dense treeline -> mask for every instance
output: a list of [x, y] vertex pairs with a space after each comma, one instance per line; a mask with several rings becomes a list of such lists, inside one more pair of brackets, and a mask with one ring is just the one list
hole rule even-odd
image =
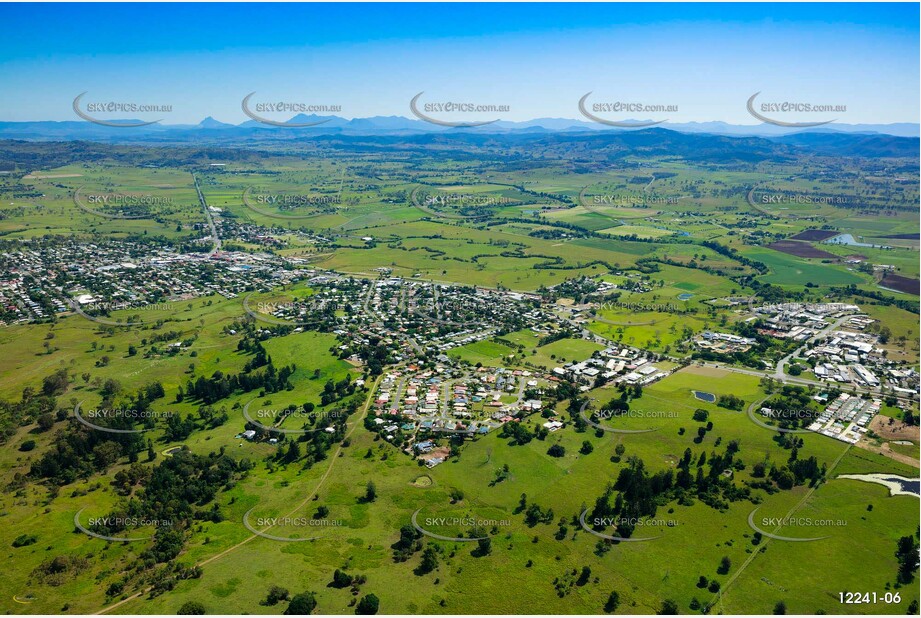
[[225, 374], [219, 370], [215, 371], [209, 379], [201, 376], [195, 381], [189, 380], [185, 392], [186, 398], [201, 401], [206, 404], [212, 404], [238, 391], [248, 392], [256, 389], [260, 389], [268, 393], [281, 391], [290, 387], [290, 378], [296, 369], [294, 365], [283, 367], [278, 371], [266, 356], [267, 363], [263, 371], [257, 372], [252, 371], [255, 358], [248, 363], [246, 372], [239, 374]]

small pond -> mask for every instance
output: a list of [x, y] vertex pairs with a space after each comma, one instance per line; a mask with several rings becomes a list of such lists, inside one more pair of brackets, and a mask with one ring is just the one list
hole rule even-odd
[[716, 397], [714, 394], [706, 392], [698, 391], [694, 390], [696, 391], [692, 391], [695, 397], [705, 402], [712, 403], [716, 401]]

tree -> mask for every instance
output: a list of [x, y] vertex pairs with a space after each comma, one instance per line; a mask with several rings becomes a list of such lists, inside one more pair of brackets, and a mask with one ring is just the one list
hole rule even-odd
[[203, 615], [206, 613], [206, 609], [202, 603], [195, 601], [187, 601], [178, 609], [177, 615]]
[[262, 605], [273, 606], [280, 602], [289, 598], [289, 593], [287, 589], [274, 585], [269, 589], [266, 599], [261, 603]]
[[476, 557], [480, 557], [488, 555], [491, 553], [491, 538], [489, 537], [479, 538], [477, 544], [477, 549], [473, 553]]
[[44, 378], [43, 377], [42, 392], [48, 396], [55, 396], [63, 394], [67, 389], [69, 382], [68, 374], [66, 369], [59, 369], [53, 374]]
[[785, 466], [780, 469], [776, 476], [776, 482], [779, 488], [785, 490], [790, 490], [794, 485], [796, 480], [794, 474]]
[[785, 615], [787, 608], [785, 602], [781, 600], [776, 603], [773, 609], [773, 615]]
[[366, 486], [366, 490], [363, 499], [363, 501], [368, 503], [372, 502], [376, 499], [377, 495], [376, 487], [373, 481], [369, 481]]
[[620, 601], [619, 597], [619, 593], [616, 591], [612, 591], [609, 596], [607, 601], [604, 606], [604, 611], [608, 613], [612, 613], [616, 611], [619, 606]]
[[308, 615], [312, 613], [317, 604], [314, 592], [304, 592], [293, 597], [284, 613], [286, 615]]
[[660, 615], [676, 615], [679, 613], [677, 603], [670, 599], [665, 599], [662, 603], [660, 611], [657, 613]]
[[296, 461], [300, 458], [301, 454], [299, 443], [295, 441], [290, 441], [287, 450], [282, 458], [285, 463], [292, 463]]
[[579, 577], [576, 582], [576, 586], [584, 586], [589, 580], [591, 576], [591, 569], [587, 566], [583, 566]]
[[897, 579], [900, 584], [904, 584], [911, 583], [914, 578], [914, 571], [918, 569], [919, 563], [918, 545], [912, 536], [903, 536], [898, 541], [895, 556], [897, 557], [899, 568]]
[[374, 594], [372, 593], [365, 596], [358, 602], [355, 613], [359, 615], [372, 615], [377, 614], [379, 607], [379, 598]]
[[438, 565], [438, 554], [434, 547], [428, 546], [423, 552], [421, 562], [419, 566], [415, 571], [417, 575], [421, 575], [429, 573], [435, 570]]
[[593, 446], [590, 442], [586, 440], [585, 442], [584, 440], [580, 449], [580, 453], [584, 455], [590, 454], [593, 450]]
[[54, 417], [50, 413], [46, 413], [41, 415], [37, 419], [37, 423], [41, 431], [46, 431], [52, 428], [54, 424]]
[[722, 574], [727, 574], [731, 568], [731, 561], [728, 556], [725, 556], [721, 559], [719, 568], [717, 569], [717, 573]]
[[349, 586], [354, 582], [354, 578], [344, 571], [337, 569], [334, 571], [332, 586], [336, 588], [345, 588]]
[[548, 450], [547, 454], [553, 457], [557, 457], [557, 458], [565, 456], [565, 449], [562, 445], [558, 444], [553, 444]]

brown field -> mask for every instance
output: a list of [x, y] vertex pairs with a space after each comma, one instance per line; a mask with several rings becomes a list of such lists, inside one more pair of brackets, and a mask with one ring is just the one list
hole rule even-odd
[[887, 273], [879, 284], [884, 287], [917, 296], [921, 293], [921, 281], [890, 273]]
[[889, 442], [885, 442], [878, 446], [863, 439], [857, 443], [858, 447], [868, 451], [874, 453], [884, 456], [904, 464], [919, 468], [919, 463], [918, 459], [896, 451], [892, 449]]
[[918, 443], [921, 430], [918, 425], [909, 425], [897, 419], [882, 415], [877, 415], [872, 420], [870, 424], [870, 428], [874, 433], [887, 440], [909, 440]]
[[794, 240], [781, 240], [768, 245], [768, 248], [781, 252], [793, 255], [797, 257], [831, 259], [837, 260], [838, 256], [816, 248], [810, 244]]
[[793, 240], [810, 241], [821, 241], [835, 236], [840, 232], [829, 230], [806, 230], [790, 238]]

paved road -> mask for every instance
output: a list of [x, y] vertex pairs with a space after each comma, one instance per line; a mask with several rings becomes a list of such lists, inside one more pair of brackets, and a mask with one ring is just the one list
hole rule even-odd
[[193, 172], [192, 176], [195, 188], [199, 197], [200, 203], [203, 208], [206, 218], [211, 230], [211, 236], [213, 244], [212, 248], [207, 255], [209, 258], [216, 254], [222, 248], [222, 242], [218, 234], [217, 229], [210, 211], [196, 177]]

